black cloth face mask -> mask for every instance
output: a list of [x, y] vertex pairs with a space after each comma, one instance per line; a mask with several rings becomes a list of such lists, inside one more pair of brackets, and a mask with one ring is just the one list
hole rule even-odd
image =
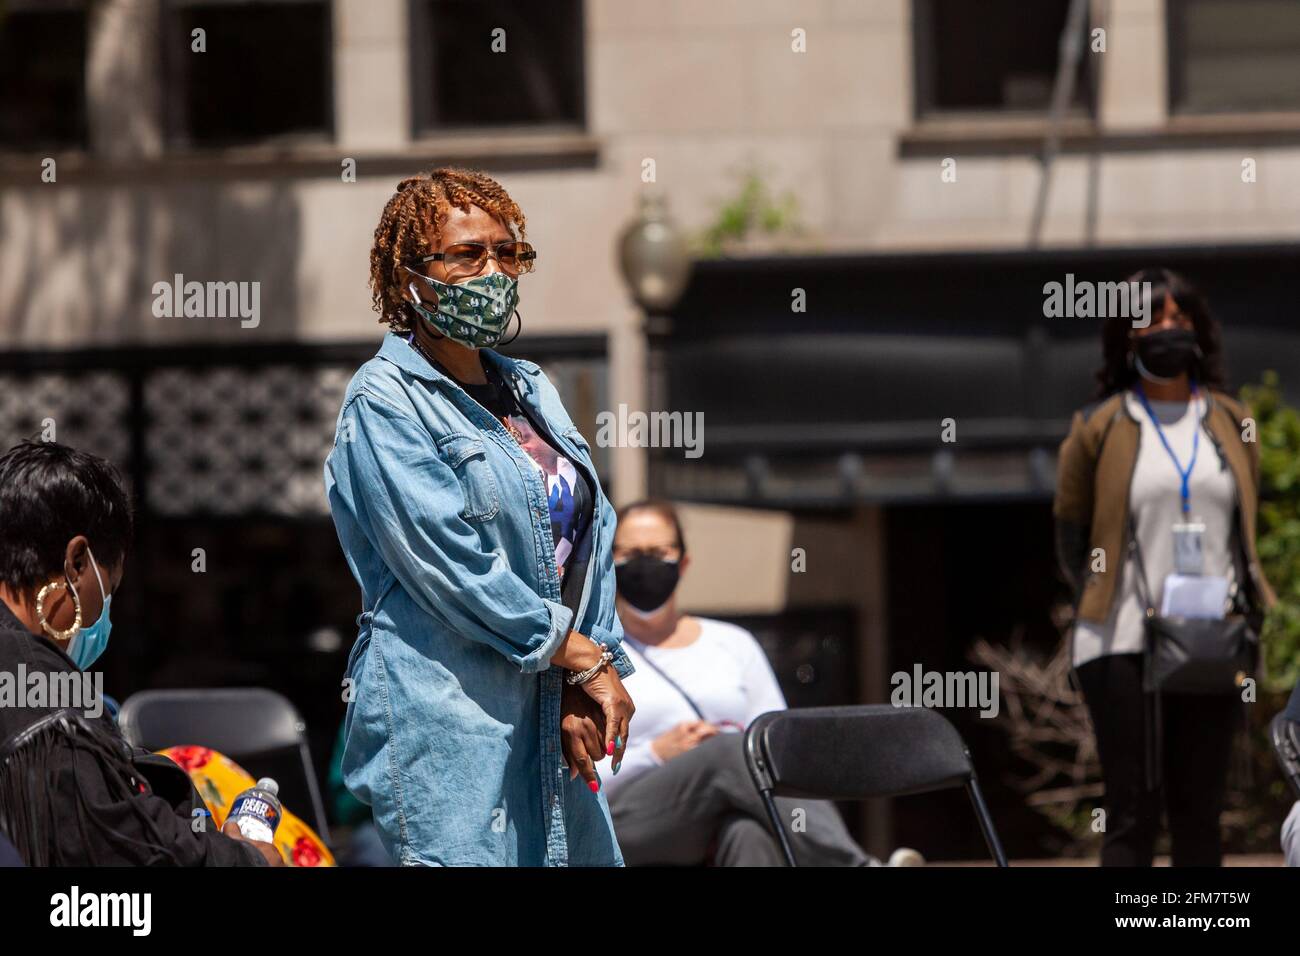
[[668, 561], [648, 555], [636, 555], [615, 566], [618, 593], [633, 607], [642, 612], [654, 611], [663, 606], [669, 600], [679, 581], [679, 565], [677, 561]]
[[1167, 379], [1174, 378], [1192, 369], [1197, 352], [1197, 343], [1194, 331], [1183, 329], [1166, 329], [1136, 338], [1134, 347], [1136, 355], [1144, 369], [1156, 377]]

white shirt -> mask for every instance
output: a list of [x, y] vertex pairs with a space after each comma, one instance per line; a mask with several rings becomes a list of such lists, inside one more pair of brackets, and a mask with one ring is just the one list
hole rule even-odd
[[622, 644], [637, 670], [623, 682], [637, 709], [630, 724], [630, 742], [616, 777], [610, 771], [608, 762], [597, 765], [607, 794], [639, 775], [664, 763], [649, 745], [656, 738], [681, 722], [701, 719], [680, 692], [655, 668], [664, 673], [694, 701], [706, 721], [721, 725], [721, 732], [742, 732], [754, 718], [766, 712], [788, 707], [764, 652], [752, 634], [738, 625], [697, 617], [701, 630], [697, 639], [689, 645], [668, 648], [643, 644], [626, 633]]
[[[1202, 423], [1205, 407], [1203, 395], [1195, 403], [1152, 401], [1151, 406], [1182, 469], [1190, 463], [1194, 437], [1199, 428], [1199, 447], [1189, 483], [1191, 517], [1204, 521], [1203, 574], [1227, 577], [1230, 588], [1238, 578], [1232, 552], [1236, 501], [1233, 475], [1226, 461], [1219, 457], [1212, 438]], [[1173, 525], [1182, 520], [1179, 474], [1141, 401], [1130, 391], [1124, 396], [1127, 410], [1140, 424], [1139, 449], [1131, 481], [1129, 507], [1137, 528], [1136, 534], [1146, 571], [1146, 588], [1157, 611], [1161, 605], [1165, 577], [1173, 571]], [[1129, 531], [1124, 529], [1124, 554], [1105, 556], [1109, 567], [1122, 560], [1124, 569], [1108, 619], [1103, 625], [1079, 619], [1073, 630], [1073, 662], [1075, 667], [1105, 654], [1140, 653], [1144, 645], [1145, 606], [1139, 595], [1137, 562], [1128, 550]], [[1095, 507], [1120, 507], [1123, 502], [1097, 502]]]

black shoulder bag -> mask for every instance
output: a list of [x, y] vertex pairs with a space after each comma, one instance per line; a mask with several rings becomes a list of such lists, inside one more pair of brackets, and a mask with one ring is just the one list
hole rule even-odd
[[1145, 773], [1148, 789], [1158, 789], [1162, 779], [1163, 728], [1161, 698], [1163, 693], [1222, 695], [1237, 693], [1247, 677], [1253, 674], [1258, 660], [1259, 624], [1245, 605], [1240, 585], [1234, 590], [1233, 612], [1220, 619], [1202, 619], [1158, 616], [1154, 607], [1136, 534], [1136, 523], [1130, 514], [1130, 550], [1137, 561], [1138, 595], [1145, 608], [1143, 661]]
[[1130, 516], [1130, 549], [1137, 562], [1139, 597], [1146, 609], [1143, 676], [1144, 690], [1150, 693], [1190, 694], [1237, 694], [1245, 679], [1253, 675], [1258, 661], [1259, 635], [1239, 586], [1234, 590], [1232, 612], [1221, 619], [1205, 619], [1158, 616], [1154, 606], [1136, 533], [1135, 520]]

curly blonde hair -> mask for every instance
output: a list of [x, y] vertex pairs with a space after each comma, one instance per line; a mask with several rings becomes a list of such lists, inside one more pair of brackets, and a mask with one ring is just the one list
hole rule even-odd
[[425, 229], [432, 222], [433, 243], [437, 243], [453, 206], [465, 212], [473, 204], [499, 218], [515, 231], [515, 238], [526, 239], [526, 219], [520, 208], [498, 182], [479, 170], [456, 167], [439, 167], [427, 173], [402, 180], [385, 206], [375, 233], [370, 258], [370, 284], [373, 308], [394, 332], [410, 332], [411, 324], [401, 293], [406, 281], [402, 271], [403, 264], [434, 251]]

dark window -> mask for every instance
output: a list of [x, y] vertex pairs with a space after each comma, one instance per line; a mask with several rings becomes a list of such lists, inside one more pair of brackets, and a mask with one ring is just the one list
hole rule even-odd
[[[989, 111], [1008, 113], [1040, 113], [1048, 110], [1058, 64], [1061, 36], [1066, 22], [1069, 0], [914, 0], [914, 52], [916, 76], [916, 107], [918, 115], [954, 112]], [[1088, 79], [1090, 53], [1086, 27], [1071, 109], [1088, 109], [1092, 99]]]
[[1300, 110], [1300, 3], [1295, 0], [1168, 0], [1170, 110], [1176, 113], [1208, 113]]
[[85, 70], [87, 43], [87, 16], [82, 4], [48, 3], [38, 8], [0, 4], [0, 147], [23, 150], [86, 146], [86, 123]]
[[[583, 124], [583, 22], [581, 0], [549, 0], [545, 3], [520, 3], [515, 0], [412, 0], [412, 102], [414, 127], [417, 134], [439, 129], [550, 125], [571, 126]], [[493, 51], [503, 41], [504, 52]]]
[[[230, 2], [190, 2], [175, 0], [166, 6], [162, 28], [168, 137], [176, 145], [216, 146], [258, 142], [281, 137], [332, 136], [331, 6], [328, 2], [292, 0], [258, 3]], [[206, 52], [193, 52], [193, 30], [205, 30]]]

